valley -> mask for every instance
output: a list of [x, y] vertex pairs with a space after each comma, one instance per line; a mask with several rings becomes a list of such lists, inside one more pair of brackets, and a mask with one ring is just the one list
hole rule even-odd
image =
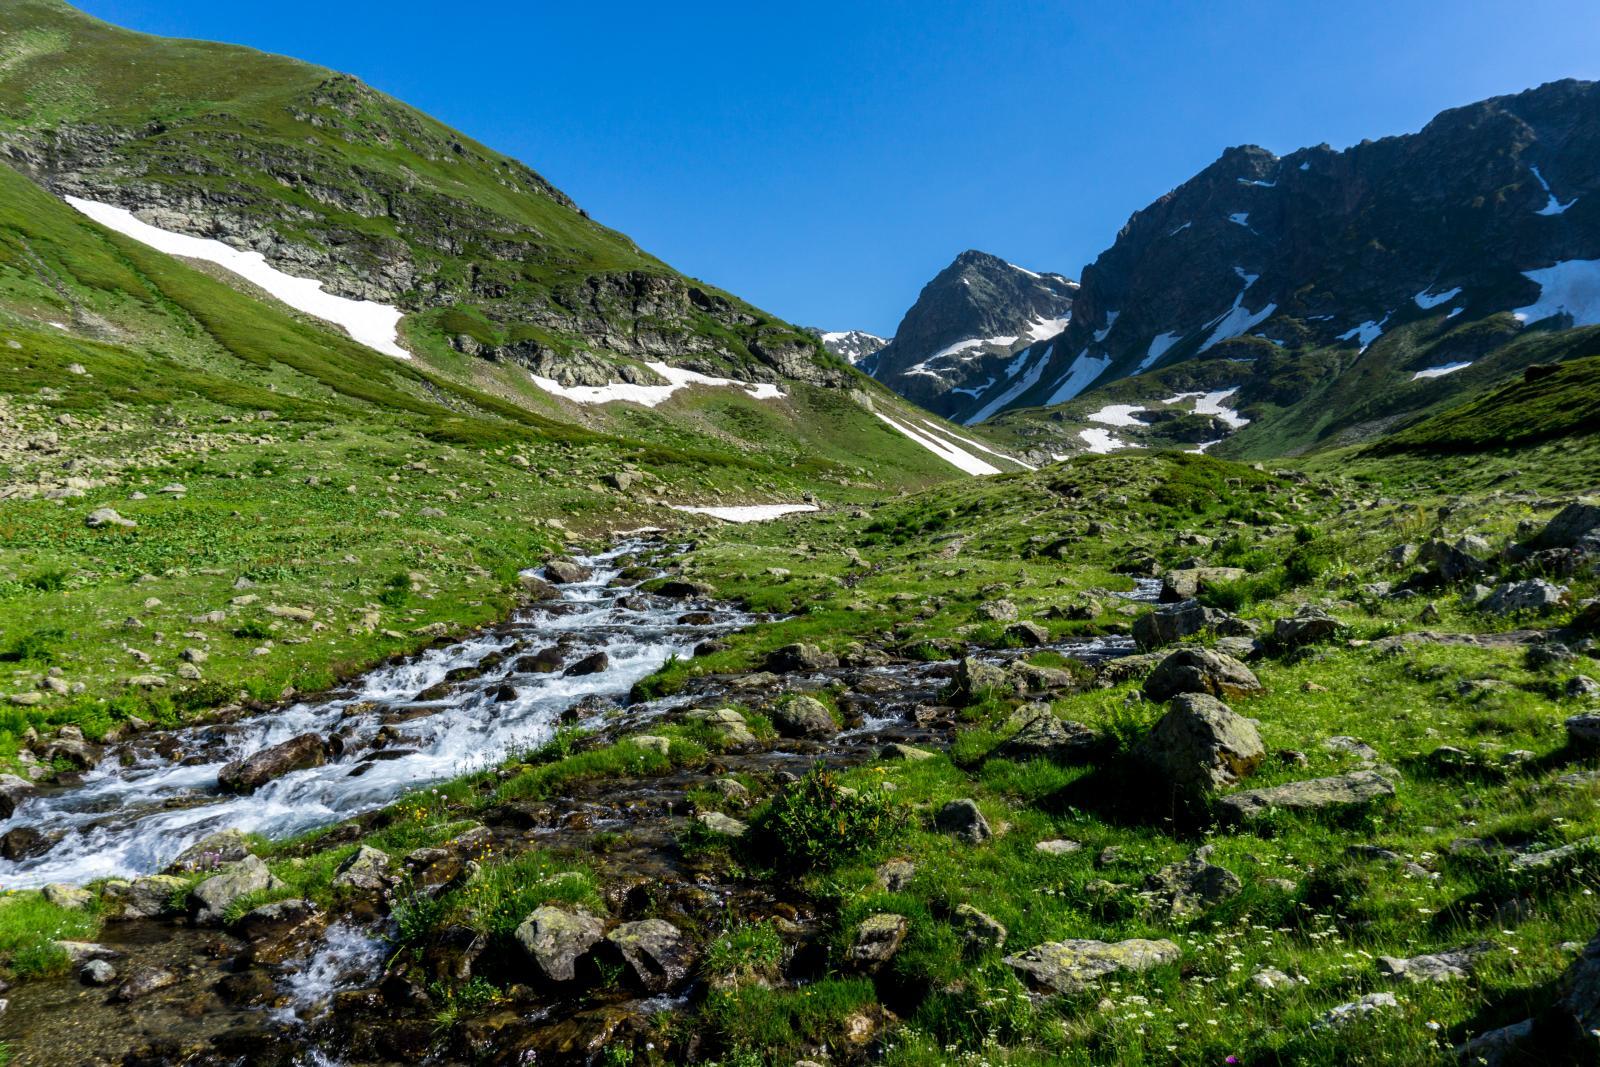
[[1084, 1064], [1580, 1064], [1600, 1057], [1600, 309], [1591, 83], [1567, 81], [1447, 112], [1418, 134], [1286, 155], [1241, 147], [1134, 217], [1077, 280], [969, 249], [927, 284], [893, 336], [798, 326], [675, 269], [596, 220], [538, 173], [345, 74], [239, 47], [136, 35], [53, 0], [17, 0], [0, 11], [0, 1064], [18, 1067], [384, 1067], [407, 1064], [801, 1067]]

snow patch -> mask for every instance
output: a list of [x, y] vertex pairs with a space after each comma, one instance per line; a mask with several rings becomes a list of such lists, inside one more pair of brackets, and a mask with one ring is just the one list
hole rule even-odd
[[1088, 420], [1102, 423], [1113, 426], [1143, 426], [1142, 422], [1132, 416], [1147, 409], [1139, 405], [1124, 405], [1112, 404], [1086, 416]]
[[1273, 188], [1278, 184], [1274, 181], [1255, 179], [1238, 178], [1238, 182], [1243, 185], [1267, 188]]
[[1222, 403], [1238, 391], [1238, 386], [1225, 390], [1210, 392], [1191, 392], [1179, 393], [1161, 402], [1170, 405], [1190, 399], [1195, 399], [1194, 409], [1195, 414], [1216, 415], [1231, 428], [1237, 430], [1248, 424], [1250, 420], [1239, 415], [1237, 411], [1226, 406]]
[[1187, 221], [1168, 233], [1169, 237], [1175, 236], [1179, 233], [1189, 229], [1192, 225], [1192, 221]]
[[1415, 295], [1413, 299], [1418, 306], [1425, 310], [1431, 309], [1452, 299], [1462, 291], [1461, 287], [1457, 286], [1442, 292], [1430, 294], [1425, 290]]
[[1036, 470], [1037, 468], [1020, 460], [992, 448], [978, 441], [939, 427], [925, 420], [921, 420], [924, 428], [928, 431], [967, 445], [1006, 461], [1016, 464], [1028, 470]]
[[398, 308], [369, 301], [349, 299], [325, 292], [321, 281], [289, 275], [269, 265], [261, 252], [238, 250], [222, 242], [164, 230], [137, 219], [131, 211], [117, 206], [66, 196], [67, 203], [96, 222], [164, 253], [210, 262], [232, 271], [295, 309], [344, 328], [353, 340], [388, 356], [408, 360], [413, 357], [398, 344], [397, 325], [405, 313]]
[[1232, 213], [1228, 217], [1228, 221], [1249, 229], [1249, 212]]
[[1259, 274], [1250, 274], [1235, 265], [1234, 271], [1244, 284], [1229, 310], [1205, 325], [1213, 331], [1198, 350], [1197, 354], [1205, 352], [1217, 344], [1242, 335], [1269, 318], [1276, 310], [1276, 302], [1270, 302], [1257, 312], [1250, 312], [1242, 303], [1249, 288], [1259, 279]]
[[899, 422], [879, 412], [874, 412], [877, 418], [935, 455], [968, 474], [977, 475], [989, 475], [1001, 473], [1000, 469], [950, 443], [930, 433], [926, 433]]
[[1053, 392], [1047, 400], [1046, 405], [1063, 403], [1077, 396], [1090, 386], [1110, 365], [1112, 361], [1110, 356], [1090, 357], [1086, 349], [1076, 357], [1066, 373], [1058, 382]]
[[1126, 443], [1117, 439], [1107, 430], [1096, 428], [1090, 428], [1079, 431], [1079, 437], [1084, 441], [1088, 452], [1096, 454], [1107, 454], [1117, 449], [1131, 447]]
[[815, 504], [766, 504], [761, 505], [715, 506], [670, 505], [672, 510], [710, 516], [732, 523], [746, 523], [770, 520], [794, 513], [814, 512], [820, 509]]
[[1070, 315], [1057, 318], [1042, 318], [1031, 321], [1024, 329], [1023, 336], [1034, 342], [1048, 340], [1064, 331], [1070, 321]]
[[1392, 313], [1388, 313], [1382, 320], [1368, 320], [1338, 336], [1338, 340], [1345, 341], [1355, 339], [1360, 343], [1358, 354], [1363, 353], [1382, 335], [1384, 326]]
[[1027, 370], [1001, 393], [988, 402], [978, 411], [962, 420], [963, 424], [970, 426], [980, 423], [991, 416], [1028, 390], [1040, 380], [1054, 346], [1051, 344], [1035, 356], [1034, 349], [1030, 347], [1019, 352], [1007, 369], [1007, 380], [1016, 376], [1017, 368], [1026, 365]]
[[1543, 216], [1559, 216], [1569, 209], [1577, 202], [1578, 198], [1576, 197], [1564, 204], [1560, 203], [1537, 166], [1530, 165], [1530, 170], [1548, 196], [1548, 201], [1544, 207], [1534, 213]]
[[1120, 315], [1120, 310], [1111, 310], [1106, 313], [1106, 322], [1103, 328], [1094, 332], [1093, 337], [1095, 342], [1099, 343], [1103, 342], [1108, 334], [1114, 327]]
[[777, 385], [769, 383], [753, 383], [709, 376], [688, 369], [676, 368], [660, 362], [646, 362], [645, 366], [668, 381], [667, 385], [643, 385], [619, 382], [600, 386], [565, 386], [552, 379], [529, 373], [530, 377], [540, 389], [580, 404], [592, 405], [620, 401], [629, 401], [648, 407], [656, 407], [681, 389], [693, 385], [739, 388], [755, 399], [780, 399], [785, 395]]
[[1541, 286], [1540, 300], [1528, 306], [1516, 309], [1513, 313], [1519, 321], [1532, 324], [1557, 314], [1571, 315], [1574, 326], [1600, 325], [1600, 259], [1590, 260], [1570, 260], [1558, 262], [1547, 268], [1522, 272], [1525, 276]]
[[1147, 350], [1147, 354], [1137, 367], [1137, 371], [1143, 371], [1149, 368], [1165, 354], [1177, 341], [1181, 339], [1181, 335], [1175, 332], [1169, 331], [1158, 335], [1152, 340]]
[[1463, 369], [1472, 365], [1473, 361], [1460, 361], [1418, 371], [1412, 375], [1411, 381], [1439, 378]]

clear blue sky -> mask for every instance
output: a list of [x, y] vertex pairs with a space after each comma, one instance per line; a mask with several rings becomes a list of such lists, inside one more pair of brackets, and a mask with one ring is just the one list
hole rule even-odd
[[890, 333], [922, 284], [961, 250], [975, 246], [1029, 267], [1075, 275], [1110, 242], [1129, 214], [1184, 180], [1233, 143], [1256, 143], [1280, 153], [1325, 141], [1336, 147], [1420, 127], [1438, 110], [1562, 77], [1600, 78], [1600, 14], [1592, 0], [1231, 2], [905, 0], [798, 4], [508, 0], [78, 0], [90, 13], [139, 30], [249, 44], [351, 72], [538, 169], [592, 213], [674, 265], [802, 324]]

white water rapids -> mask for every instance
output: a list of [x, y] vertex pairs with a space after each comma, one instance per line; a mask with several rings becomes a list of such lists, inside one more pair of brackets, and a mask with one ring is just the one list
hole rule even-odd
[[[29, 825], [58, 840], [45, 854], [14, 862], [0, 860], [0, 888], [11, 889], [156, 873], [202, 837], [229, 828], [278, 839], [335, 823], [388, 804], [407, 792], [499, 762], [513, 752], [534, 747], [550, 737], [564, 712], [587, 696], [624, 697], [633, 683], [653, 673], [673, 655], [687, 656], [701, 639], [749, 621], [749, 617], [718, 607], [714, 625], [689, 625], [677, 620], [698, 605], [652, 597], [637, 611], [618, 602], [641, 595], [632, 584], [610, 587], [620, 570], [616, 560], [642, 546], [630, 542], [580, 562], [594, 569], [590, 581], [560, 586], [561, 600], [521, 611], [509, 625], [369, 673], [335, 699], [303, 703], [231, 724], [192, 727], [167, 734], [183, 755], [175, 761], [155, 753], [147, 736], [110, 749], [79, 787], [31, 797], [0, 828]], [[216, 785], [222, 765], [307, 732], [344, 737], [344, 754], [319, 767], [292, 772], [243, 797], [221, 794]], [[609, 669], [583, 676], [514, 673], [516, 656], [554, 643], [566, 636], [568, 664], [602, 649], [609, 655]], [[419, 705], [415, 695], [495, 652], [507, 652], [506, 662], [459, 686], [444, 700]], [[516, 689], [515, 699], [496, 701], [494, 692], [507, 683]], [[385, 725], [392, 740], [370, 743]]]

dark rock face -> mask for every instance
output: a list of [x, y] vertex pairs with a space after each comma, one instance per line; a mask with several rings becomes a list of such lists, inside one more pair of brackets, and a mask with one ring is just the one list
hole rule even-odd
[[[1522, 273], [1600, 254], [1600, 84], [1568, 80], [1442, 112], [1418, 133], [1363, 142], [1341, 152], [1321, 144], [1280, 158], [1257, 146], [1229, 147], [1213, 165], [1131, 217], [1112, 245], [1084, 270], [1068, 327], [1021, 372], [1036, 376], [1036, 385], [1007, 399], [1000, 410], [1063, 402], [1095, 385], [1192, 360], [1254, 359], [1233, 369], [1234, 406], [1246, 413], [1255, 402], [1294, 403], [1308, 393], [1306, 382], [1343, 372], [1341, 368], [1300, 362], [1302, 345], [1342, 346], [1350, 356], [1407, 322], [1465, 310], [1448, 325], [1459, 332], [1463, 360], [1481, 356], [1518, 332], [1509, 322], [1496, 338], [1470, 335], [1464, 327], [1489, 315], [1535, 304], [1540, 287]], [[1375, 397], [1366, 419], [1405, 411], [1405, 398]], [[1459, 388], [1457, 378], [1437, 388]]]
[[976, 410], [976, 394], [1006, 378], [1013, 353], [1058, 332], [1070, 313], [1078, 284], [1058, 274], [1040, 274], [1021, 269], [985, 252], [966, 251], [928, 283], [900, 323], [893, 340], [861, 362], [860, 367], [908, 399], [949, 418], [964, 419]]

